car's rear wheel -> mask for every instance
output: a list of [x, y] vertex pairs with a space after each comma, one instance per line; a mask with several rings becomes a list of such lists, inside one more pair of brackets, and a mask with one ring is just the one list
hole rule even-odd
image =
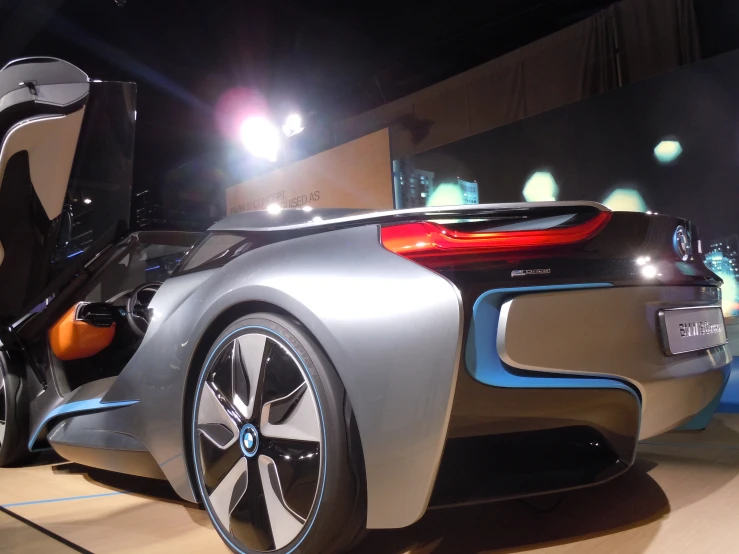
[[18, 465], [30, 459], [32, 455], [28, 450], [28, 402], [25, 384], [21, 378], [11, 371], [11, 363], [5, 352], [0, 352], [0, 467]]
[[324, 553], [341, 551], [364, 527], [366, 504], [363, 497], [362, 480], [350, 410], [342, 384], [335, 370], [313, 339], [292, 319], [272, 314], [257, 314], [239, 319], [227, 328], [216, 341], [199, 373], [192, 416], [192, 447], [198, 493], [214, 525], [224, 540], [235, 552]]

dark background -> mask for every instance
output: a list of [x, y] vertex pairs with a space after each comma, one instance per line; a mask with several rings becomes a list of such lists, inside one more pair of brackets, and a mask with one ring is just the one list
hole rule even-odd
[[[649, 210], [685, 217], [695, 221], [704, 240], [739, 232], [739, 52], [732, 52], [559, 109], [535, 116], [414, 156], [415, 168], [435, 172], [435, 183], [478, 180], [480, 203], [524, 201], [523, 186], [535, 171], [550, 171], [559, 186], [558, 200], [590, 200], [602, 202], [614, 188], [633, 188], [641, 194]], [[655, 158], [654, 147], [665, 138], [674, 138], [682, 144], [682, 154], [672, 163], [662, 164]]]
[[[216, 113], [219, 100], [231, 89], [245, 89], [262, 98], [269, 109], [278, 115], [297, 108], [309, 119], [306, 130], [295, 143], [297, 155], [330, 145], [331, 124], [416, 91], [571, 25], [612, 4], [614, 0], [517, 0], [430, 2], [423, 0], [388, 1], [298, 0], [218, 0], [214, 2], [187, 2], [180, 0], [127, 0], [122, 8], [112, 0], [0, 0], [0, 60], [32, 55], [53, 55], [73, 62], [94, 78], [137, 82], [138, 111], [133, 191], [155, 197], [152, 202], [170, 204], [168, 217], [209, 222], [221, 216], [223, 188], [245, 179], [251, 169], [242, 150], [220, 132]], [[695, 3], [704, 58], [739, 46], [739, 4], [733, 0], [701, 0]]]

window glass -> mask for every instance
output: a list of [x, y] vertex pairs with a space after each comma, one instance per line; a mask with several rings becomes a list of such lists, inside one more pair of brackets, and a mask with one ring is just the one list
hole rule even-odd
[[215, 233], [210, 235], [200, 243], [190, 255], [181, 269], [183, 272], [192, 270], [214, 260], [219, 257], [228, 254], [228, 251], [241, 244], [249, 242], [242, 236], [223, 233]]

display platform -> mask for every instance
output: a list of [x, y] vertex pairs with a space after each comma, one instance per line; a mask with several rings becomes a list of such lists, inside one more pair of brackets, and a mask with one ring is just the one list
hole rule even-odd
[[[599, 552], [662, 553], [733, 552], [736, 546], [736, 519], [739, 512], [739, 414], [719, 414], [704, 432], [674, 432], [641, 443], [636, 466], [623, 476], [601, 486], [528, 501], [517, 501], [430, 512], [420, 521], [407, 529], [372, 533], [354, 553], [427, 554], [458, 554], [490, 552], [593, 553]], [[92, 470], [58, 460], [42, 459], [37, 466], [18, 469], [0, 469], [0, 552], [43, 552], [47, 554], [76, 551], [100, 553], [137, 552], [227, 552], [212, 528], [205, 512], [178, 499], [165, 483]]]

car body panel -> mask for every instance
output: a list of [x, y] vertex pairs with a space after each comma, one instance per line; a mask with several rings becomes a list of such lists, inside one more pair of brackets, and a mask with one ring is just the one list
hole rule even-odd
[[[119, 419], [125, 412], [127, 424], [117, 421], [115, 430], [132, 434], [146, 445], [180, 495], [193, 501], [183, 442], [183, 407], [187, 372], [200, 370], [189, 366], [198, 341], [218, 315], [233, 305], [251, 301], [265, 302], [291, 314], [301, 322], [323, 347], [342, 379], [355, 413], [364, 451], [368, 490], [368, 525], [372, 527], [398, 527], [408, 525], [422, 516], [428, 502], [445, 438], [460, 352], [462, 314], [457, 290], [446, 279], [385, 250], [379, 243], [377, 226], [365, 226], [300, 238], [259, 248], [212, 272], [199, 288], [193, 289], [187, 275], [167, 281], [160, 291], [176, 307], [167, 319], [156, 325], [104, 398], [105, 403], [138, 399], [138, 403], [109, 417]], [[159, 304], [155, 311], [168, 312], [169, 308]]]
[[503, 305], [496, 335], [497, 351], [502, 361], [512, 367], [527, 371], [603, 377], [630, 383], [639, 391], [642, 407], [640, 439], [646, 439], [679, 426], [712, 401], [724, 386], [727, 377], [725, 369], [732, 360], [727, 344], [710, 350], [677, 356], [666, 356], [662, 348], [658, 326], [658, 310], [680, 306], [720, 306], [716, 295], [700, 287], [642, 286], [638, 287], [617, 287], [604, 290], [576, 290], [530, 294], [511, 299]]
[[[291, 314], [311, 333], [337, 369], [355, 414], [363, 449], [368, 498], [368, 528], [397, 528], [414, 523], [430, 507], [455, 497], [440, 469], [454, 462], [454, 446], [461, 440], [487, 435], [502, 440], [546, 436], [546, 441], [589, 428], [613, 450], [581, 472], [570, 470], [568, 480], [539, 475], [527, 486], [490, 488], [492, 497], [505, 498], [585, 486], [612, 478], [631, 466], [638, 438], [666, 425], [676, 426], [711, 402], [710, 394], [723, 383], [730, 358], [725, 347], [663, 360], [653, 316], [659, 308], [717, 304], [716, 286], [615, 286], [607, 282], [538, 285], [516, 281], [517, 287], [488, 288], [471, 296], [465, 288], [470, 313], [465, 313], [463, 295], [451, 279], [386, 250], [380, 242], [380, 226], [374, 222], [269, 242], [235, 257], [221, 267], [177, 275], [164, 282], [150, 304], [151, 326], [136, 352], [118, 377], [89, 383], [66, 396], [47, 391], [32, 402], [33, 435], [79, 463], [145, 476], [166, 478], [182, 498], [195, 502], [187, 437], [193, 381], [215, 336], [238, 316], [270, 309]], [[679, 394], [666, 412], [644, 412], [642, 402], [663, 388]], [[642, 361], [618, 349], [633, 339], [647, 355]], [[636, 335], [606, 333], [614, 317]], [[582, 351], [572, 347], [590, 330], [600, 331]], [[474, 486], [463, 492], [474, 502]]]
[[[697, 231], [690, 222], [669, 216], [615, 213], [594, 202], [550, 202], [431, 207], [381, 212], [357, 210], [272, 210], [232, 215], [210, 228], [216, 251], [224, 233], [228, 249], [198, 257], [192, 233], [136, 232], [116, 246], [128, 221], [136, 89], [129, 83], [117, 83], [107, 92], [76, 67], [56, 59], [34, 58], [10, 63], [0, 71], [0, 283], [0, 339], [25, 363], [30, 395], [30, 450], [50, 445], [69, 460], [114, 471], [168, 480], [182, 498], [196, 503], [190, 444], [196, 378], [217, 336], [240, 316], [267, 310], [290, 315], [312, 336], [336, 369], [356, 419], [367, 486], [367, 527], [396, 528], [413, 524], [430, 507], [521, 497], [588, 486], [613, 478], [633, 464], [637, 441], [677, 427], [715, 403], [726, 382], [731, 358], [727, 344], [668, 357], [662, 348], [659, 315], [665, 309], [710, 306], [720, 310], [719, 278], [703, 265]], [[63, 313], [96, 289], [101, 303], [112, 294], [124, 304], [110, 304], [122, 318], [133, 321], [124, 295], [143, 281], [159, 281], [169, 276], [148, 305], [149, 329], [98, 368], [92, 360], [74, 381], [50, 347], [47, 331]], [[75, 180], [114, 192], [94, 205], [103, 207], [88, 238], [62, 241], [66, 201], [86, 205], [94, 201], [84, 195], [70, 201]], [[184, 248], [144, 259], [130, 254], [143, 243]], [[109, 269], [121, 270], [121, 280], [103, 288], [99, 279]], [[40, 369], [24, 343], [48, 366]], [[36, 306], [39, 312], [21, 321]]]

